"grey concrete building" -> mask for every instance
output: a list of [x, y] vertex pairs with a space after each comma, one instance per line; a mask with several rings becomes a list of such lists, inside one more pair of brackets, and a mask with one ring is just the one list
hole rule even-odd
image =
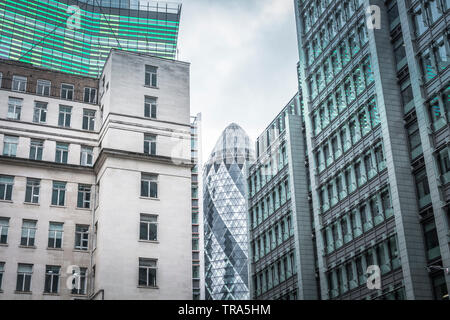
[[[442, 269], [450, 266], [449, 239], [450, 170], [448, 145], [450, 140], [449, 121], [449, 47], [448, 30], [450, 1], [440, 0], [408, 1], [356, 0], [335, 1], [329, 0], [295, 0], [300, 58], [299, 69], [300, 88], [303, 93], [306, 135], [314, 226], [318, 257], [316, 270], [319, 276], [320, 294], [321, 299], [448, 299], [450, 276]], [[381, 273], [381, 289], [368, 289], [366, 268], [371, 265], [379, 266]]]
[[[99, 79], [88, 78], [42, 69], [14, 61], [0, 61], [0, 299], [193, 299], [192, 266], [191, 129], [189, 99], [189, 63], [153, 57], [146, 54], [132, 53], [112, 49]], [[73, 280], [77, 287], [71, 288]]]
[[318, 299], [318, 291], [315, 273], [315, 242], [311, 238], [313, 223], [308, 196], [308, 176], [305, 167], [306, 153], [304, 129], [301, 114], [301, 96], [297, 93], [258, 138], [256, 144], [256, 161], [249, 167], [248, 174], [249, 199], [248, 206], [249, 211], [250, 273], [250, 291], [252, 299], [284, 299], [288, 300], [305, 299]]

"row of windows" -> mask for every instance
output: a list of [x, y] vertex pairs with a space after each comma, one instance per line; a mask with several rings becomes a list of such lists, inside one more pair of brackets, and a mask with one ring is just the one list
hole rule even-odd
[[353, 162], [349, 164], [343, 169], [335, 174], [334, 178], [322, 185], [318, 191], [318, 196], [321, 213], [324, 213], [351, 194], [363, 186], [372, 179], [380, 172], [386, 168], [386, 164], [383, 153], [382, 143], [380, 142], [379, 144], [363, 153], [360, 158], [356, 158]]
[[357, 205], [354, 209], [341, 215], [338, 220], [331, 224], [324, 226], [323, 235], [323, 243], [326, 254], [329, 254], [366, 232], [393, 216], [393, 209], [389, 189], [385, 188]]
[[252, 228], [255, 228], [262, 223], [291, 198], [289, 184], [289, 179], [287, 178], [281, 182], [271, 190], [269, 190], [266, 197], [262, 199], [250, 209], [251, 214], [250, 219]]
[[[343, 125], [334, 132], [329, 135], [329, 138], [322, 142], [315, 152], [315, 159], [319, 174], [348, 151], [357, 143], [380, 124], [380, 117], [375, 103], [375, 99], [371, 99], [368, 104], [363, 105], [360, 109], [353, 113]], [[318, 115], [313, 115], [313, 127], [316, 121], [320, 123], [327, 123], [328, 119], [326, 115], [325, 116], [327, 108], [319, 110]]]
[[278, 285], [287, 280], [296, 274], [296, 266], [294, 253], [290, 253], [282, 257], [277, 261], [267, 267], [253, 276], [254, 290], [256, 296], [258, 296], [273, 288]]
[[[14, 97], [9, 97], [8, 104], [8, 109], [7, 118], [13, 120], [21, 120], [21, 116], [23, 105], [23, 99]], [[48, 102], [34, 101], [34, 106], [32, 122], [37, 123], [43, 124], [47, 123]], [[59, 107], [58, 122], [58, 126], [66, 128], [71, 128], [72, 112], [72, 106], [60, 105]], [[89, 109], [83, 109], [82, 128], [84, 130], [94, 131], [95, 127], [95, 123], [96, 111]]]
[[449, 35], [438, 37], [432, 45], [427, 47], [424, 51], [420, 53], [420, 57], [421, 69], [423, 77], [426, 82], [431, 80], [435, 78], [438, 74], [442, 73], [447, 68], [450, 63], [449, 61], [450, 51], [448, 36]]
[[[59, 88], [52, 87], [51, 81], [47, 80], [39, 79], [36, 82], [36, 94], [43, 96], [55, 96], [51, 93], [59, 90], [60, 93], [59, 98], [66, 100], [74, 100], [74, 96], [75, 90], [73, 84], [61, 84], [61, 87]], [[23, 76], [13, 75], [12, 79], [3, 79], [1, 71], [0, 73], [0, 87], [2, 87], [2, 81], [11, 81], [11, 90], [19, 92], [27, 92], [28, 78]], [[95, 88], [85, 87], [83, 93], [83, 102], [88, 103], [95, 104], [97, 101], [97, 89]]]
[[[299, 115], [299, 110], [295, 104], [291, 104], [283, 109], [283, 110], [277, 118], [273, 122], [265, 132], [259, 137], [258, 137], [256, 145], [257, 149], [257, 157], [259, 158], [262, 153], [266, 151], [266, 149], [270, 147], [273, 142], [283, 134], [286, 128], [286, 119], [288, 114], [295, 115]], [[301, 104], [303, 99], [299, 99]]]
[[367, 267], [373, 265], [377, 265], [380, 267], [382, 275], [401, 267], [396, 237], [394, 236], [371, 248], [362, 254], [357, 256], [353, 259], [327, 273], [328, 286], [330, 298], [334, 298], [362, 285], [366, 285], [368, 275], [367, 274]]
[[[139, 258], [138, 277], [138, 287], [157, 287], [157, 259], [149, 258]], [[19, 263], [17, 271], [16, 292], [21, 293], [32, 293], [32, 286], [33, 264]], [[46, 265], [45, 272], [44, 293], [58, 294], [60, 292], [61, 266]], [[72, 283], [74, 287], [71, 291], [72, 294], [82, 295], [86, 295], [87, 291], [87, 268], [81, 268], [78, 270], [72, 270], [72, 274], [77, 275], [73, 280]], [[3, 275], [5, 271], [5, 263], [0, 261], [0, 291], [2, 286]]]
[[[31, 293], [31, 289], [33, 270], [34, 265], [32, 264], [19, 263], [17, 269], [16, 292], [19, 293]], [[61, 266], [46, 265], [45, 270], [44, 293], [58, 294], [60, 290]], [[75, 295], [86, 295], [87, 283], [87, 268], [79, 268], [79, 270], [73, 270], [71, 274], [76, 274], [72, 282], [73, 286], [71, 293]], [[1, 290], [3, 276], [5, 268], [5, 263], [0, 261], [0, 288]]]
[[[41, 179], [31, 178], [27, 178], [26, 181], [25, 198], [24, 203], [39, 204], [40, 202]], [[57, 181], [52, 181], [52, 189], [51, 206], [65, 206], [66, 202], [66, 190], [67, 182]], [[12, 201], [12, 196], [15, 177], [11, 176], [0, 175], [0, 200]], [[79, 184], [78, 185], [77, 208], [89, 209], [91, 206], [91, 185]]]
[[[351, 73], [340, 83], [333, 95], [337, 106], [337, 111], [340, 112], [353, 102], [374, 80], [373, 72], [370, 61], [370, 56], [367, 56], [360, 65], [353, 69]], [[341, 71], [343, 66], [343, 60], [340, 60], [338, 51], [334, 51], [317, 72], [313, 74], [308, 83], [309, 87], [309, 91], [312, 99], [315, 99], [319, 93], [325, 89], [334, 79], [337, 73]], [[351, 60], [348, 57], [347, 62]]]
[[250, 197], [254, 195], [269, 182], [272, 178], [276, 176], [278, 172], [284, 168], [288, 163], [287, 153], [286, 151], [286, 147], [284, 144], [277, 148], [277, 153], [270, 156], [266, 163], [261, 164], [259, 168], [255, 170], [255, 172], [248, 177], [249, 187], [249, 191]]
[[275, 222], [266, 230], [264, 234], [259, 235], [256, 239], [252, 241], [251, 245], [253, 257], [253, 262], [257, 261], [274, 250], [280, 245], [286, 241], [294, 234], [294, 230], [292, 225], [291, 216], [291, 212], [288, 213]]
[[415, 34], [418, 36], [422, 35], [423, 33], [441, 17], [443, 13], [450, 9], [450, 0], [425, 0], [420, 2], [413, 10], [414, 23], [415, 29]]
[[[320, 64], [319, 69], [314, 70], [311, 74], [318, 74], [323, 73], [326, 82], [333, 78], [333, 74], [335, 77], [358, 53], [366, 44], [368, 41], [367, 29], [364, 20], [361, 20], [354, 26], [350, 30], [334, 48], [330, 49], [329, 54], [323, 58], [323, 62]], [[305, 45], [305, 61], [308, 66], [314, 63], [326, 49], [330, 43], [327, 35], [320, 33], [310, 42]], [[319, 86], [319, 91], [321, 90]]]
[[[149, 214], [140, 214], [139, 235], [139, 240], [144, 241], [150, 241], [154, 242], [158, 241], [158, 216]], [[35, 220], [24, 219], [23, 222], [21, 235], [20, 246], [31, 247], [35, 247], [35, 240], [37, 229], [37, 221]], [[50, 222], [49, 225], [48, 246], [46, 247], [53, 249], [61, 249], [63, 244], [64, 223]], [[85, 225], [76, 225], [75, 232], [75, 244], [74, 248], [78, 250], [88, 250], [89, 240], [89, 226]], [[9, 218], [0, 217], [0, 244], [7, 244], [8, 242]]]
[[[19, 143], [19, 137], [15, 136], [6, 136], [5, 134], [3, 141], [3, 156], [13, 157], [17, 157], [17, 151]], [[33, 160], [37, 160], [41, 161], [43, 159], [44, 145], [44, 140], [36, 139], [30, 139], [30, 144], [29, 159]], [[56, 142], [55, 157], [55, 163], [68, 164], [69, 148], [70, 144], [66, 143]], [[87, 146], [81, 146], [80, 157], [80, 165], [85, 166], [92, 166], [94, 157], [93, 153], [94, 151], [93, 147]]]
[[[22, 229], [21, 233], [20, 246], [29, 247], [36, 247], [35, 239], [37, 230], [37, 221], [24, 219], [22, 222]], [[54, 249], [61, 249], [63, 244], [64, 223], [56, 222], [50, 222], [49, 224], [48, 241], [47, 248]], [[89, 226], [85, 225], [76, 225], [75, 230], [75, 242], [74, 249], [84, 251], [88, 250], [89, 238]], [[9, 218], [0, 217], [0, 244], [7, 244], [8, 238], [9, 222]]]
[[[327, 11], [331, 13], [324, 21], [328, 22], [326, 26], [320, 32], [327, 32], [331, 40], [334, 36], [338, 34], [340, 30], [354, 14], [363, 3], [363, 0], [346, 0], [342, 1], [338, 1], [335, 7]], [[302, 16], [303, 28], [306, 34], [312, 28], [319, 18], [325, 11], [327, 7], [333, 0], [318, 0], [312, 1], [311, 5], [307, 8], [306, 7]]]

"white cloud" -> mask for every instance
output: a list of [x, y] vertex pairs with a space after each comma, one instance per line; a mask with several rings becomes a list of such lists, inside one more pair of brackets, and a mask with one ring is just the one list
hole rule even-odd
[[239, 123], [252, 139], [256, 138], [294, 94], [297, 89], [296, 64], [298, 60], [293, 0], [184, 0], [179, 40], [180, 59], [191, 62], [191, 113], [203, 112], [203, 155], [207, 158], [222, 130], [231, 122]]

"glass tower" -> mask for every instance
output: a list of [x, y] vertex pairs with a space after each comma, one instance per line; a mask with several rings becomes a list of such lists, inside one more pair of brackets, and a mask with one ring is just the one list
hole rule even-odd
[[[409, 1], [405, 0], [341, 0], [295, 0], [300, 58], [298, 70], [305, 111], [305, 129], [311, 190], [308, 194], [312, 206], [316, 247], [316, 270], [321, 299], [448, 299], [450, 276], [445, 271], [450, 264], [449, 235], [450, 210], [449, 119], [450, 104], [449, 33], [450, 2], [442, 0]], [[371, 289], [367, 284], [370, 266], [377, 267], [382, 280], [379, 290]], [[367, 19], [368, 11], [373, 19]]]
[[140, 52], [154, 55], [163, 58], [174, 59], [176, 54], [181, 5], [177, 4], [169, 4], [150, 1], [106, 0], [0, 0], [0, 58], [15, 60], [31, 63], [36, 66], [86, 76], [99, 77], [111, 47], [134, 52]]
[[254, 160], [254, 152], [253, 145], [244, 130], [238, 125], [233, 123], [224, 130], [204, 167], [203, 181], [204, 198], [205, 258], [205, 299], [210, 300], [244, 300], [249, 299], [248, 276], [247, 195], [246, 170], [246, 164]]

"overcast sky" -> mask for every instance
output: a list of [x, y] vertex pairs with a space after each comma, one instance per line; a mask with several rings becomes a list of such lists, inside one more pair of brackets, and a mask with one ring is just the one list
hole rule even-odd
[[249, 135], [253, 141], [294, 95], [297, 90], [297, 81], [296, 66], [298, 59], [294, 7], [293, 0], [178, 0], [183, 4], [179, 40], [179, 60], [191, 62], [191, 114], [202, 113], [203, 145], [203, 160], [207, 159], [223, 129], [232, 122], [239, 124]]

